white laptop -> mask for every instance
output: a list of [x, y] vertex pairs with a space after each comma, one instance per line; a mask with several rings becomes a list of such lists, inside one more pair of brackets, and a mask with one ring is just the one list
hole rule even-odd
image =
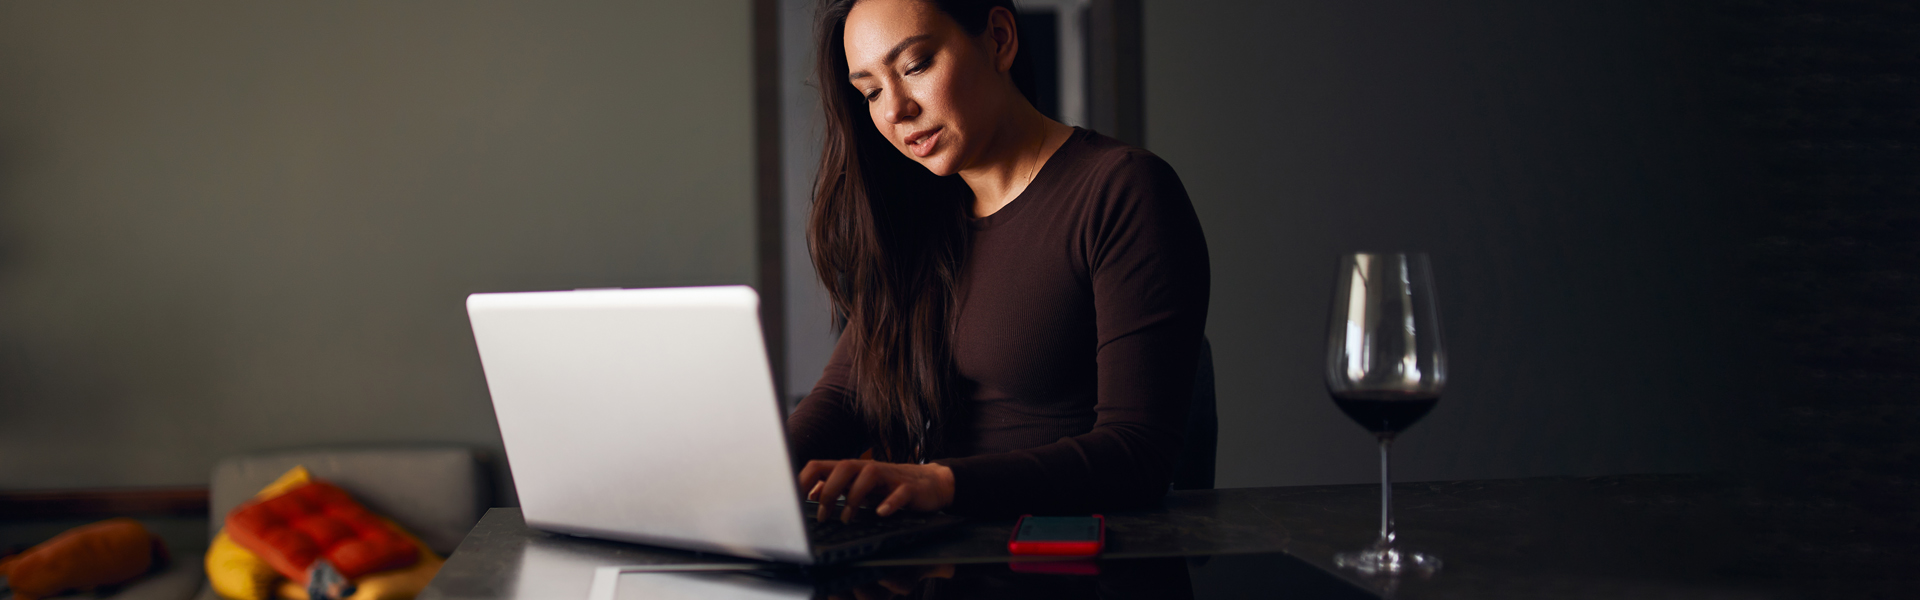
[[851, 526], [814, 520], [805, 510], [785, 442], [783, 416], [768, 365], [759, 323], [757, 294], [747, 286], [472, 294], [467, 308], [525, 520], [532, 527], [554, 532], [800, 564], [838, 563], [894, 546], [960, 521], [948, 515], [906, 515], [858, 520]]

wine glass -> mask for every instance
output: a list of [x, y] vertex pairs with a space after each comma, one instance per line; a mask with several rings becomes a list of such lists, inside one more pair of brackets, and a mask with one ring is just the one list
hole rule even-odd
[[1395, 435], [1426, 415], [1436, 404], [1447, 380], [1428, 257], [1420, 253], [1357, 253], [1343, 256], [1337, 276], [1330, 317], [1326, 385], [1338, 408], [1377, 436], [1380, 450], [1381, 496], [1381, 528], [1379, 540], [1370, 548], [1335, 555], [1335, 565], [1368, 574], [1395, 574], [1406, 571], [1429, 573], [1440, 568], [1440, 559], [1429, 555], [1402, 551], [1396, 547], [1391, 508], [1389, 449]]

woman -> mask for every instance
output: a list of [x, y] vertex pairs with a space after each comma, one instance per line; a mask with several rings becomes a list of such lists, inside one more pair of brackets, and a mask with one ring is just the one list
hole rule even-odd
[[[1034, 108], [1016, 84], [1020, 40], [1008, 0], [826, 0], [817, 26], [817, 77], [825, 109], [826, 140], [809, 230], [813, 262], [845, 327], [819, 383], [788, 420], [789, 444], [803, 467], [798, 478], [827, 520], [834, 498], [866, 499], [883, 516], [902, 510], [987, 514], [1093, 511], [1152, 503], [1165, 493], [1180, 442], [1208, 300], [1208, 262], [1199, 223], [1176, 175], [1161, 159], [1103, 136], [1053, 122]], [[852, 519], [854, 501], [840, 515]]]

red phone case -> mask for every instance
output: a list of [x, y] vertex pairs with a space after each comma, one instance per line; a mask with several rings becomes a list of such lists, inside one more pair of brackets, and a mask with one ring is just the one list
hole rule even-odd
[[1016, 523], [1010, 536], [1008, 545], [1010, 553], [1014, 555], [1047, 556], [1095, 556], [1103, 551], [1106, 531], [1103, 514], [1090, 515], [1099, 522], [1099, 538], [1094, 541], [1019, 541], [1017, 537], [1024, 520], [1033, 515], [1023, 515]]

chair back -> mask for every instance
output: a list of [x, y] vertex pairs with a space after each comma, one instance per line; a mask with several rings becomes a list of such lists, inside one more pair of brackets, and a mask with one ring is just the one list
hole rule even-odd
[[1194, 379], [1193, 391], [1186, 422], [1184, 443], [1176, 462], [1171, 486], [1173, 490], [1214, 489], [1218, 431], [1214, 371], [1210, 342], [1203, 337]]
[[424, 445], [420, 446], [363, 446], [275, 451], [229, 457], [219, 462], [212, 473], [210, 507], [210, 536], [217, 534], [229, 512], [293, 467], [304, 465], [314, 477], [340, 486], [371, 511], [391, 519], [421, 539], [429, 548], [444, 556], [452, 551], [490, 505], [491, 488], [486, 471], [474, 450], [462, 446]]

